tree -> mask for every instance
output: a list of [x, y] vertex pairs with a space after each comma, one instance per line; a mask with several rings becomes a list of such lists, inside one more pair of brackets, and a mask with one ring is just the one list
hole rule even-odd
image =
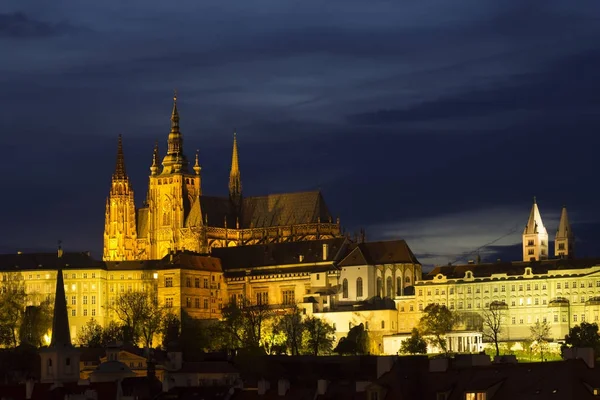
[[27, 298], [25, 291], [24, 281], [21, 274], [17, 273], [9, 273], [3, 277], [4, 279], [0, 287], [0, 343], [6, 346], [16, 347], [18, 343], [17, 337], [18, 329], [22, 326]]
[[497, 358], [500, 354], [499, 343], [503, 327], [503, 323], [507, 307], [504, 302], [492, 302], [488, 310], [484, 310], [481, 314], [482, 324], [482, 336], [484, 340], [494, 343]]
[[544, 360], [544, 351], [550, 331], [550, 326], [547, 321], [540, 322], [538, 319], [534, 325], [530, 326], [531, 340], [535, 342], [540, 352], [540, 357], [543, 362]]
[[164, 318], [161, 323], [161, 327], [160, 329], [162, 336], [162, 343], [165, 348], [172, 343], [179, 342], [180, 337], [180, 333], [181, 323], [179, 319], [174, 313], [167, 312]]
[[299, 355], [302, 343], [303, 333], [306, 325], [302, 322], [302, 316], [297, 306], [294, 306], [288, 314], [282, 315], [277, 324], [277, 330], [285, 334], [285, 343], [287, 348], [291, 353], [291, 355]]
[[118, 297], [112, 308], [116, 313], [118, 318], [123, 324], [124, 339], [133, 344], [137, 344], [141, 338], [147, 347], [151, 346], [154, 334], [159, 330], [161, 320], [163, 316], [163, 309], [152, 295], [152, 294], [145, 291], [131, 291], [123, 294]]
[[440, 348], [444, 353], [448, 354], [447, 343], [445, 335], [452, 330], [457, 320], [457, 318], [446, 306], [437, 304], [430, 304], [424, 309], [424, 313], [419, 323], [421, 330], [424, 334], [434, 336], [431, 340], [432, 344]]
[[77, 335], [77, 342], [81, 347], [99, 348], [103, 347], [103, 329], [101, 325], [93, 318], [92, 318], [81, 328]]
[[561, 346], [561, 350], [571, 347], [580, 347], [578, 348], [588, 347], [593, 349], [596, 356], [600, 355], [600, 343], [599, 328], [596, 323], [581, 322], [580, 325], [574, 326], [569, 330], [569, 334], [565, 336], [565, 344]]
[[315, 356], [331, 353], [334, 341], [335, 341], [335, 329], [325, 321], [319, 318], [313, 316], [306, 319], [303, 324], [306, 338], [305, 345], [305, 352]]
[[41, 347], [44, 342], [44, 336], [49, 332], [52, 327], [53, 309], [52, 301], [49, 297], [38, 306], [28, 306], [25, 311], [19, 332], [19, 337], [22, 344], [28, 344], [37, 347]]
[[125, 341], [124, 340], [124, 335], [123, 326], [114, 321], [110, 321], [104, 328], [102, 334], [102, 346], [104, 347], [111, 344]]
[[339, 354], [368, 354], [368, 334], [365, 330], [362, 323], [358, 325], [351, 328], [347, 336], [340, 339], [334, 351]]
[[420, 334], [417, 328], [413, 328], [411, 334], [409, 338], [403, 341], [400, 347], [400, 353], [405, 354], [412, 354], [410, 355], [419, 354], [427, 354], [427, 344], [423, 337]]
[[230, 304], [222, 309], [222, 320], [219, 327], [224, 337], [227, 347], [231, 349], [236, 348], [259, 348], [261, 344], [263, 329], [266, 322], [273, 317], [273, 313], [270, 307], [266, 304], [253, 304], [244, 298], [240, 306], [234, 303]]

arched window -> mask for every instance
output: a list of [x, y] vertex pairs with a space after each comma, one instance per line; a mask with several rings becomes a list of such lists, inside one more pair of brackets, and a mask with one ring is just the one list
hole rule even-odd
[[363, 283], [362, 278], [358, 277], [356, 281], [356, 296], [358, 297], [362, 297], [363, 295]]
[[348, 280], [346, 279], [343, 280], [342, 288], [343, 294], [342, 292], [342, 297], [346, 299], [347, 297], [348, 299]]
[[377, 296], [382, 297], [384, 297], [383, 296], [382, 289], [383, 291], [382, 283], [382, 279], [383, 278], [379, 277], [377, 279]]
[[411, 279], [410, 276], [406, 276], [405, 278], [405, 282], [410, 284], [411, 283]]
[[163, 215], [163, 225], [165, 226], [170, 225], [170, 213], [168, 212], [164, 212]]
[[393, 282], [392, 277], [388, 277], [386, 280], [386, 289], [387, 297], [391, 297], [390, 298], [394, 296], [393, 289]]
[[397, 277], [396, 280], [396, 294], [397, 296], [401, 296], [402, 295], [401, 291], [402, 287], [402, 279], [401, 277]]

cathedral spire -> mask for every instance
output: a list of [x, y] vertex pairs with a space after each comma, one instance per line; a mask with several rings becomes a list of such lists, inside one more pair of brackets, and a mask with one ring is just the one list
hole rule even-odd
[[183, 152], [183, 137], [180, 131], [179, 122], [180, 118], [177, 106], [177, 91], [175, 91], [173, 98], [173, 107], [171, 117], [171, 128], [168, 137], [167, 153], [163, 160], [163, 164], [164, 168], [163, 173], [180, 172], [187, 172], [188, 163]]
[[560, 219], [557, 231], [555, 237], [555, 256], [562, 258], [574, 258], [574, 235], [573, 235], [568, 217], [567, 210], [566, 206], [563, 205]]
[[70, 337], [68, 315], [64, 285], [63, 272], [61, 268], [57, 272], [57, 280], [55, 294], [54, 313], [53, 317], [51, 342], [50, 347], [58, 348], [71, 347], [72, 345]]
[[231, 166], [229, 182], [229, 190], [230, 198], [238, 208], [240, 207], [242, 192], [241, 176], [239, 168], [238, 150], [237, 141], [237, 135], [234, 129], [233, 138], [233, 145]]
[[114, 171], [113, 178], [115, 180], [123, 180], [127, 179], [124, 157], [122, 142], [122, 136], [120, 133], [118, 136], [118, 141], [117, 152], [115, 172]]
[[547, 231], [543, 223], [539, 209], [537, 203], [536, 198], [534, 195], [533, 203], [528, 222], [524, 230], [524, 234], [547, 234]]
[[158, 142], [155, 142], [155, 144], [153, 152], [153, 160], [150, 169], [152, 175], [156, 175], [158, 171], [160, 162], [159, 159], [159, 151]]
[[195, 163], [193, 167], [194, 172], [195, 170], [196, 175], [199, 175], [201, 170], [201, 166], [199, 164], [199, 150], [196, 150], [195, 159]]

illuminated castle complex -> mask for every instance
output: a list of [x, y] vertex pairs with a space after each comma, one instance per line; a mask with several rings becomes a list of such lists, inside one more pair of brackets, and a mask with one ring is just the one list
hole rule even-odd
[[333, 238], [341, 236], [339, 220], [334, 221], [319, 191], [270, 195], [259, 197], [243, 197], [239, 165], [237, 141], [234, 133], [228, 198], [203, 195], [201, 184], [201, 167], [196, 153], [195, 162], [190, 171], [189, 163], [183, 149], [183, 136], [180, 130], [176, 95], [171, 116], [171, 128], [168, 138], [167, 152], [161, 164], [158, 145], [155, 146], [150, 172], [147, 197], [142, 208], [136, 208], [133, 189], [126, 173], [121, 135], [119, 135], [116, 166], [106, 206], [103, 259], [109, 261], [161, 259], [171, 251], [187, 250], [206, 254], [212, 248]]

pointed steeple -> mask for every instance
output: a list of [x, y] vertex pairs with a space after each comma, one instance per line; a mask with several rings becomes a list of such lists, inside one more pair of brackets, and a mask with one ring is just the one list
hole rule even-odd
[[151, 167], [150, 166], [151, 175], [156, 175], [158, 172], [160, 163], [159, 156], [159, 151], [158, 142], [155, 142], [155, 144], [153, 152], [153, 159]]
[[127, 179], [124, 157], [122, 142], [122, 135], [119, 133], [118, 138], [117, 154], [115, 171], [113, 175], [113, 180], [123, 180]]
[[543, 223], [536, 200], [536, 198], [534, 195], [533, 203], [527, 225], [524, 230], [523, 234], [547, 234], [547, 231]]
[[548, 233], [543, 223], [536, 199], [534, 196], [529, 218], [522, 235], [523, 245], [523, 261], [536, 261], [543, 260], [548, 258]]
[[168, 139], [167, 153], [164, 158], [162, 163], [164, 167], [163, 172], [164, 173], [180, 172], [187, 173], [188, 163], [183, 151], [183, 137], [180, 131], [179, 122], [180, 118], [177, 106], [177, 91], [175, 90], [173, 98], [173, 107], [171, 117], [171, 127]]
[[66, 301], [66, 296], [64, 288], [64, 282], [62, 269], [57, 270], [57, 280], [55, 294], [54, 313], [52, 327], [52, 334], [50, 346], [55, 348], [68, 347], [72, 346], [70, 335], [67, 306]]
[[562, 258], [574, 258], [574, 236], [570, 224], [568, 217], [566, 206], [563, 205], [560, 219], [557, 231], [555, 237], [555, 256]]
[[195, 159], [195, 164], [193, 167], [194, 172], [195, 170], [196, 175], [199, 175], [201, 170], [201, 166], [199, 164], [199, 150], [196, 150]]
[[231, 201], [239, 208], [241, 203], [242, 192], [241, 175], [239, 168], [238, 150], [237, 141], [237, 135], [234, 129], [233, 138], [233, 145], [231, 166], [229, 182], [229, 192]]

